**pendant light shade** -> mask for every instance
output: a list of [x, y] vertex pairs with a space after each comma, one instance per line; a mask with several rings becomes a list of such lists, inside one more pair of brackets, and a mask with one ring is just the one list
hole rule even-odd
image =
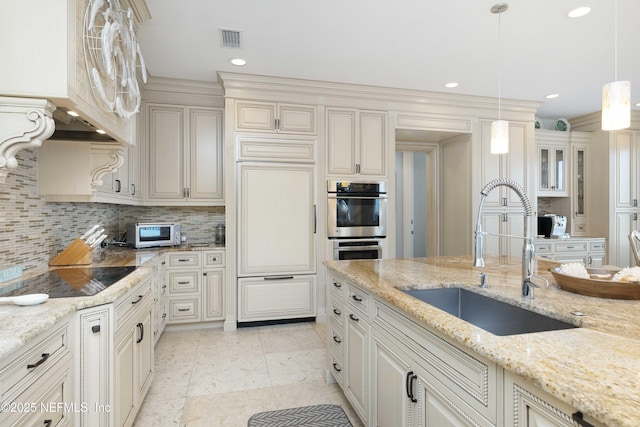
[[495, 5], [491, 9], [491, 13], [498, 14], [498, 120], [491, 123], [491, 137], [490, 150], [491, 154], [504, 154], [508, 152], [509, 140], [509, 122], [501, 119], [501, 63], [500, 52], [501, 30], [501, 24], [500, 15], [509, 8], [507, 3], [500, 3]]
[[604, 85], [602, 91], [602, 113], [601, 124], [602, 130], [617, 130], [630, 127], [630, 81], [617, 81], [617, 11], [618, 1], [615, 0], [614, 5], [614, 77], [614, 81]]
[[498, 120], [491, 123], [491, 144], [490, 149], [492, 154], [504, 154], [508, 152], [509, 138], [509, 122], [505, 120]]
[[631, 86], [629, 81], [616, 81], [604, 85], [602, 91], [602, 130], [617, 130], [630, 127], [630, 88]]

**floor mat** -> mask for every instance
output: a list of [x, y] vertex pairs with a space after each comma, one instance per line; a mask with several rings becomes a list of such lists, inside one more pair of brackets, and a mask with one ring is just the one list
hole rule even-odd
[[342, 408], [337, 405], [326, 404], [264, 412], [255, 414], [248, 420], [248, 427], [348, 427], [352, 426]]

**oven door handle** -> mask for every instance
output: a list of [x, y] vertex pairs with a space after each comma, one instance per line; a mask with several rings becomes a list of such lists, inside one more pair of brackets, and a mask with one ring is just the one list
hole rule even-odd
[[340, 195], [332, 193], [331, 193], [326, 196], [330, 199], [369, 199], [373, 200], [378, 199], [387, 199], [387, 195], [385, 194], [381, 194], [376, 196], [366, 195], [359, 196], [359, 195], [352, 194], [347, 196], [345, 195]]
[[342, 252], [345, 251], [353, 251], [372, 250], [376, 250], [380, 249], [380, 245], [374, 245], [372, 246], [363, 246], [343, 247], [339, 247], [335, 249]]

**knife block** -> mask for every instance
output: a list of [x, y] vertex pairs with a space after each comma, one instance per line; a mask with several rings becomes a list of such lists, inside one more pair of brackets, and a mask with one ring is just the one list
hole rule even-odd
[[80, 238], [76, 239], [70, 244], [59, 254], [50, 260], [49, 266], [59, 266], [82, 265], [88, 265], [92, 263], [93, 259], [93, 249], [84, 242]]

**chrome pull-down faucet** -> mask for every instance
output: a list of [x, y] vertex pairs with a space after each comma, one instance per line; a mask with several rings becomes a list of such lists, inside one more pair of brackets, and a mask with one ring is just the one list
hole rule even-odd
[[[481, 222], [483, 207], [485, 199], [492, 190], [499, 186], [505, 186], [513, 190], [518, 196], [525, 210], [524, 236], [522, 237], [524, 241], [522, 253], [522, 296], [533, 298], [534, 294], [533, 289], [537, 286], [533, 283], [532, 279], [534, 275], [535, 249], [533, 244], [533, 240], [529, 232], [529, 224], [532, 214], [531, 202], [522, 187], [514, 181], [509, 179], [494, 179], [485, 185], [481, 192], [482, 195], [479, 206], [476, 227], [474, 234], [475, 243], [474, 246], [474, 266], [479, 267], [484, 267], [483, 252], [483, 236], [491, 233], [483, 232]], [[520, 238], [519, 236], [504, 235], [496, 234], [502, 236]]]

